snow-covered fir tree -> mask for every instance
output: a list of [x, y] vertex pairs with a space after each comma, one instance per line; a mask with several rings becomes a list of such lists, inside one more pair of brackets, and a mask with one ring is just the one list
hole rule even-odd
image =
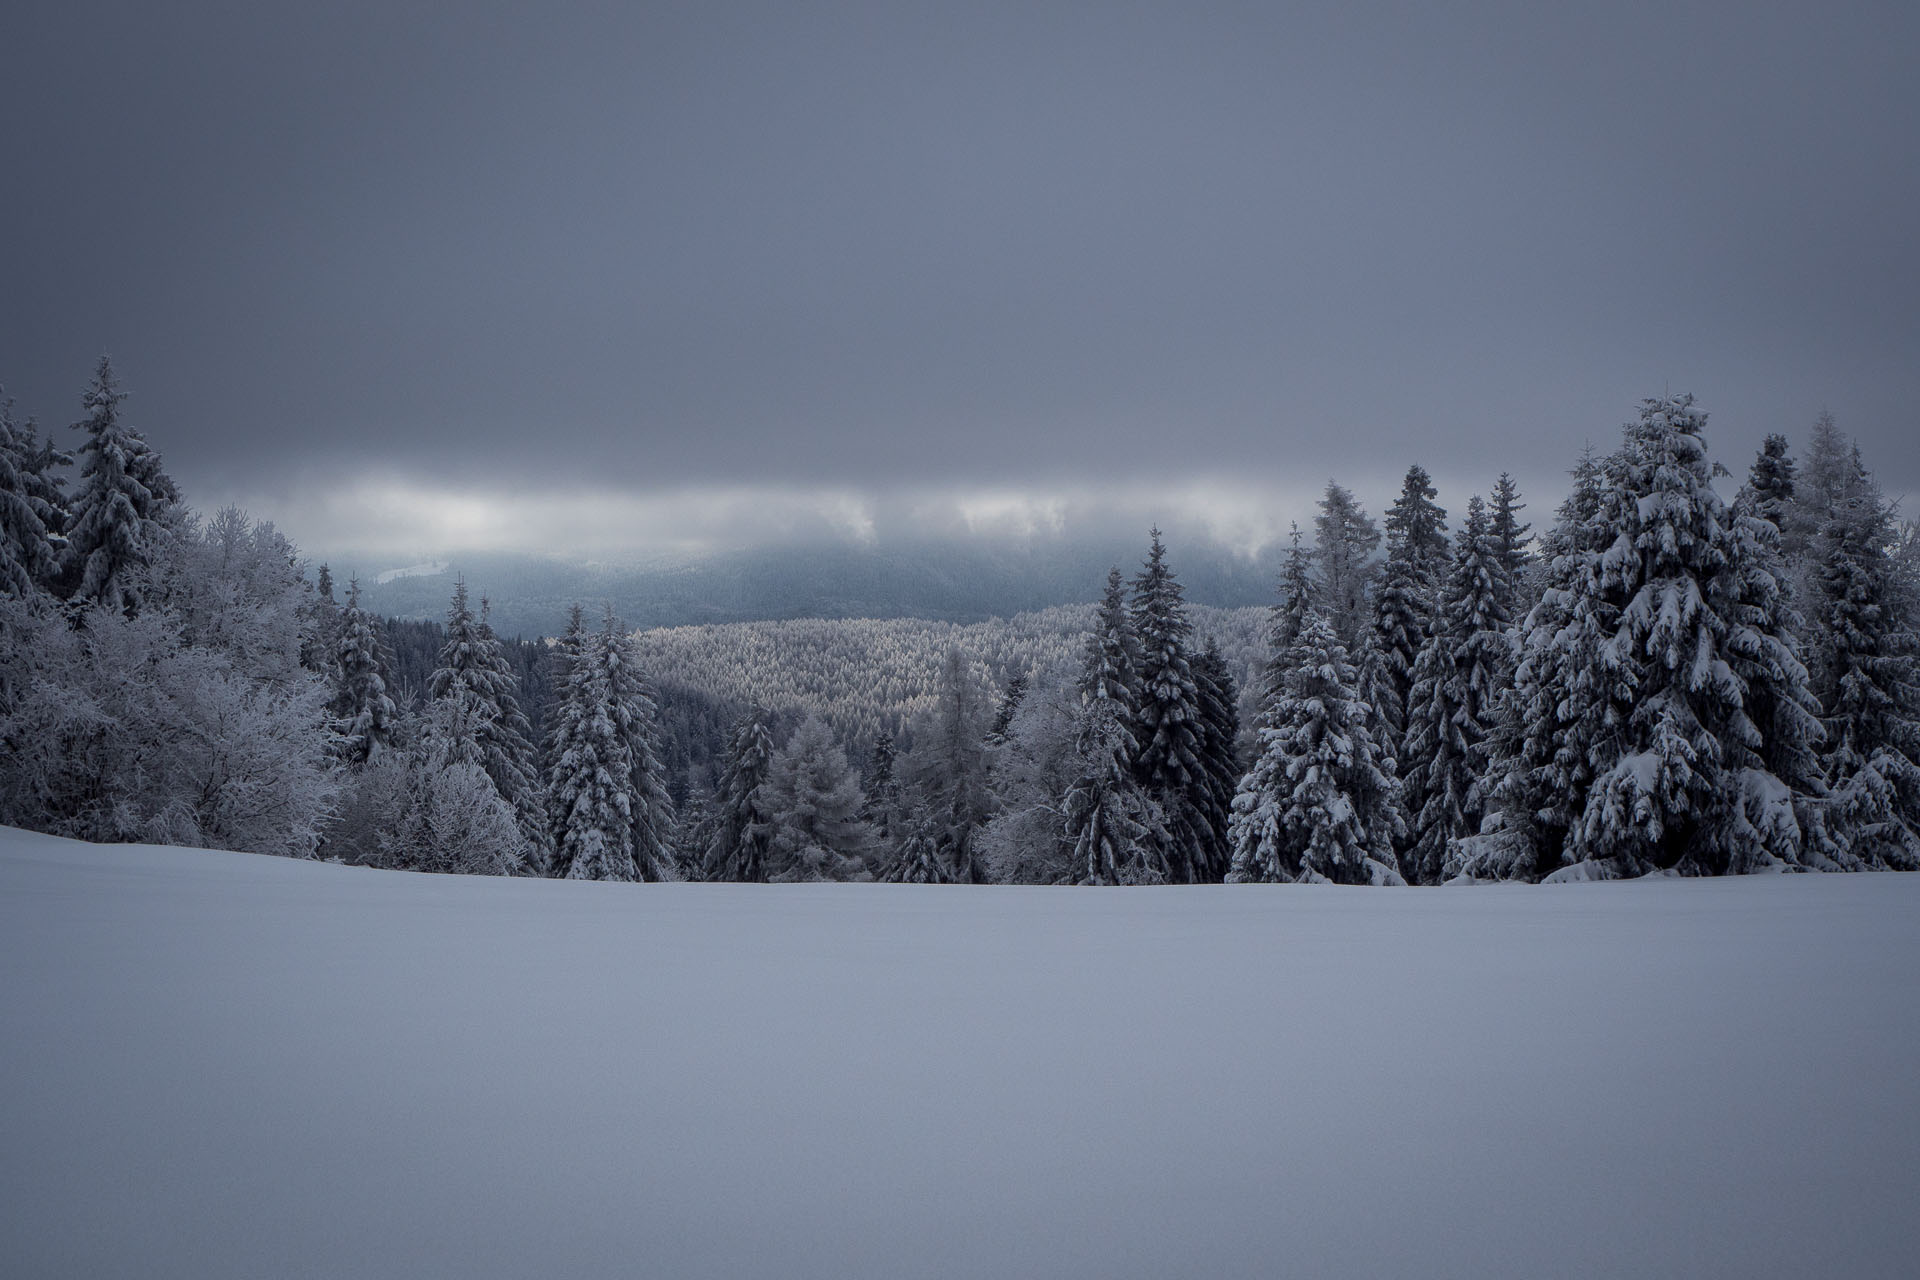
[[1076, 753], [1081, 770], [1064, 797], [1063, 836], [1068, 845], [1075, 883], [1091, 885], [1161, 884], [1173, 877], [1165, 850], [1173, 844], [1158, 803], [1141, 785], [1129, 761], [1134, 739], [1112, 699], [1087, 697], [1079, 714]]
[[1233, 882], [1327, 881], [1347, 884], [1404, 885], [1393, 846], [1405, 830], [1392, 756], [1374, 739], [1368, 725], [1373, 713], [1358, 693], [1358, 672], [1324, 614], [1311, 607], [1281, 664], [1289, 674], [1281, 687], [1270, 695], [1258, 735], [1262, 751], [1235, 794], [1231, 827]]
[[351, 765], [360, 766], [374, 759], [392, 744], [399, 713], [389, 691], [388, 668], [382, 659], [378, 621], [360, 605], [357, 576], [350, 579], [347, 605], [343, 609], [335, 659], [332, 712], [341, 729], [343, 758]]
[[1386, 514], [1387, 552], [1373, 591], [1369, 643], [1362, 667], [1364, 690], [1387, 740], [1397, 744], [1405, 734], [1414, 663], [1432, 621], [1438, 585], [1449, 563], [1444, 510], [1433, 501], [1436, 491], [1426, 470], [1416, 465], [1408, 470], [1401, 492]]
[[765, 710], [755, 705], [735, 725], [729, 737], [723, 771], [714, 804], [715, 810], [711, 839], [703, 857], [708, 880], [759, 882], [768, 879], [769, 849], [774, 817], [763, 789], [772, 766], [775, 749]]
[[1813, 702], [1766, 543], [1773, 526], [1732, 511], [1714, 491], [1704, 437], [1706, 418], [1688, 394], [1645, 401], [1621, 451], [1608, 460], [1598, 519], [1613, 534], [1587, 587], [1615, 611], [1597, 656], [1607, 687], [1610, 732], [1589, 742], [1594, 782], [1579, 803], [1563, 856], [1589, 876], [1635, 875], [1668, 868], [1691, 874], [1738, 872], [1803, 861], [1795, 786], [1768, 767], [1772, 761], [1805, 757], [1804, 743], [1820, 736]]
[[1290, 529], [1290, 545], [1284, 562], [1278, 600], [1272, 607], [1268, 635], [1268, 657], [1262, 672], [1260, 706], [1265, 709], [1284, 687], [1291, 670], [1293, 647], [1303, 627], [1307, 615], [1318, 603], [1317, 585], [1313, 579], [1310, 554], [1303, 546], [1302, 532], [1296, 523]]
[[866, 880], [874, 878], [867, 860], [873, 849], [872, 829], [859, 815], [862, 801], [857, 774], [822, 718], [808, 717], [794, 731], [785, 745], [775, 754], [763, 788], [764, 800], [773, 824], [767, 851], [769, 881]]
[[486, 605], [477, 619], [470, 606], [465, 578], [458, 580], [450, 603], [438, 665], [428, 679], [427, 696], [435, 702], [452, 699], [471, 704], [471, 713], [448, 722], [466, 725], [472, 736], [471, 745], [461, 747], [460, 755], [471, 754], [512, 812], [534, 856], [532, 870], [544, 861], [546, 830], [532, 729], [517, 696], [518, 680], [485, 618]]
[[553, 873], [557, 878], [630, 881], [643, 878], [635, 860], [633, 770], [622, 710], [609, 678], [618, 661], [610, 656], [605, 633], [587, 632], [577, 606], [572, 613], [565, 643], [566, 666], [549, 746], [548, 809], [552, 823]]
[[1380, 543], [1381, 531], [1348, 489], [1330, 480], [1320, 501], [1315, 523], [1314, 560], [1319, 572], [1319, 603], [1342, 643], [1350, 653], [1359, 646], [1368, 617], [1367, 597], [1374, 570], [1372, 558]]
[[178, 519], [179, 493], [142, 436], [124, 422], [120, 407], [127, 397], [120, 391], [108, 359], [102, 356], [82, 403], [88, 415], [73, 426], [85, 435], [78, 451], [82, 481], [70, 504], [67, 577], [74, 600], [104, 604], [131, 614], [141, 606], [146, 574], [171, 537]]
[[1492, 745], [1499, 705], [1510, 682], [1514, 658], [1505, 601], [1510, 595], [1507, 572], [1483, 502], [1476, 494], [1458, 536], [1453, 563], [1441, 591], [1434, 620], [1414, 666], [1406, 733], [1399, 757], [1412, 833], [1401, 867], [1410, 883], [1436, 883], [1443, 877], [1449, 841], [1478, 833], [1486, 804]]
[[1210, 848], [1216, 851], [1216, 879], [1223, 879], [1230, 866], [1229, 833], [1232, 801], [1243, 771], [1237, 754], [1239, 732], [1238, 691], [1230, 669], [1217, 643], [1210, 636], [1205, 648], [1194, 661], [1193, 668], [1199, 707], [1199, 756], [1201, 764], [1201, 784], [1193, 802], [1204, 818]]
[[1496, 481], [1489, 507], [1489, 532], [1506, 576], [1507, 587], [1501, 604], [1510, 618], [1518, 618], [1523, 600], [1528, 598], [1528, 583], [1533, 562], [1531, 524], [1520, 521], [1518, 513], [1526, 508], [1516, 483], [1509, 473], [1502, 471]]
[[1172, 879], [1182, 882], [1219, 881], [1227, 869], [1209, 818], [1210, 792], [1203, 754], [1200, 694], [1193, 672], [1189, 644], [1192, 629], [1182, 601], [1183, 591], [1165, 557], [1165, 548], [1158, 529], [1153, 530], [1148, 558], [1133, 584], [1131, 624], [1138, 650], [1138, 701], [1131, 729], [1137, 743], [1132, 765], [1143, 790], [1162, 810], [1168, 842], [1160, 857]]
[[883, 849], [894, 839], [899, 821], [901, 792], [896, 770], [896, 744], [892, 733], [883, 731], [875, 737], [863, 783], [863, 800], [861, 816], [874, 830], [875, 838]]
[[1863, 468], [1839, 485], [1813, 546], [1819, 562], [1811, 581], [1816, 628], [1823, 638], [1822, 661], [1816, 675], [1830, 757], [1829, 832], [1834, 842], [1831, 853], [1843, 868], [1920, 869], [1920, 643], [1910, 602], [1900, 597], [1896, 563], [1887, 550], [1896, 543], [1892, 510]]
[[604, 668], [608, 703], [628, 765], [627, 782], [635, 878], [651, 881], [675, 879], [678, 871], [673, 842], [677, 822], [659, 753], [657, 697], [640, 668], [632, 636], [608, 606], [604, 612], [602, 627], [597, 639], [596, 655]]
[[39, 443], [34, 425], [15, 423], [12, 399], [0, 391], [0, 594], [24, 598], [48, 587], [56, 575], [65, 541], [58, 531], [64, 523], [65, 510], [57, 503], [58, 491], [45, 481]]

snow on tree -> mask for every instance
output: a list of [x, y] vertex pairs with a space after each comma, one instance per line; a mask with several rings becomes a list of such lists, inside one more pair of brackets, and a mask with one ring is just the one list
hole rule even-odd
[[90, 603], [102, 603], [131, 614], [142, 604], [143, 579], [170, 536], [180, 494], [141, 435], [123, 422], [120, 407], [127, 397], [119, 389], [108, 359], [103, 356], [82, 402], [88, 416], [72, 426], [86, 435], [78, 451], [82, 482], [71, 503], [68, 556], [72, 598]]
[[1598, 657], [1612, 675], [1613, 733], [1592, 743], [1595, 776], [1568, 837], [1565, 858], [1587, 876], [1635, 875], [1666, 868], [1689, 874], [1741, 872], [1803, 861], [1802, 836], [1793, 786], [1769, 768], [1769, 760], [1804, 754], [1784, 736], [1819, 737], [1810, 693], [1763, 535], [1773, 526], [1732, 511], [1713, 490], [1704, 441], [1705, 415], [1685, 394], [1644, 401], [1639, 422], [1627, 426], [1624, 448], [1609, 460], [1599, 519], [1615, 536], [1599, 557], [1592, 589], [1618, 610]]
[[1348, 490], [1330, 479], [1319, 504], [1320, 514], [1315, 517], [1314, 559], [1319, 571], [1319, 603], [1344, 647], [1351, 653], [1359, 644], [1368, 615], [1367, 596], [1373, 573], [1372, 557], [1381, 540], [1380, 530]]
[[1819, 559], [1810, 602], [1825, 643], [1817, 681], [1830, 755], [1829, 827], [1836, 843], [1829, 851], [1844, 868], [1920, 869], [1920, 639], [1915, 632], [1915, 617], [1899, 598], [1894, 561], [1887, 550], [1896, 542], [1892, 509], [1862, 468], [1842, 484], [1813, 545]]
[[591, 652], [602, 665], [608, 712], [616, 727], [628, 768], [626, 780], [634, 878], [651, 881], [675, 879], [677, 875], [673, 846], [676, 819], [658, 749], [657, 698], [640, 669], [632, 637], [608, 605], [604, 613], [602, 627]]
[[1209, 848], [1217, 852], [1214, 880], [1222, 879], [1230, 868], [1229, 829], [1232, 802], [1242, 772], [1236, 752], [1239, 733], [1238, 694], [1230, 669], [1216, 642], [1211, 638], [1193, 666], [1199, 709], [1199, 753], [1202, 769], [1201, 786], [1195, 794], [1195, 805], [1205, 822]]
[[1450, 850], [1445, 875], [1481, 879], [1537, 879], [1560, 868], [1566, 841], [1607, 744], [1618, 735], [1618, 705], [1630, 696], [1629, 675], [1614, 664], [1607, 642], [1616, 624], [1619, 606], [1597, 588], [1601, 554], [1615, 536], [1603, 513], [1607, 477], [1590, 447], [1571, 471], [1572, 489], [1557, 511], [1557, 522], [1541, 542], [1540, 596], [1516, 631], [1516, 667], [1511, 691], [1503, 701], [1494, 738], [1490, 784], [1492, 809], [1479, 834], [1466, 836]]
[[987, 879], [995, 883], [1072, 883], [1078, 878], [1072, 863], [1072, 844], [1064, 830], [1064, 797], [1086, 768], [1077, 748], [1082, 697], [1070, 672], [1050, 671], [1031, 683], [996, 748], [993, 773], [994, 815], [977, 838], [976, 850]]
[[934, 824], [923, 819], [914, 821], [903, 838], [894, 860], [880, 878], [895, 883], [935, 884], [948, 882], [950, 878]]
[[1786, 436], [1776, 433], [1767, 435], [1751, 469], [1746, 487], [1755, 515], [1774, 524], [1784, 537], [1792, 523], [1789, 518], [1795, 495], [1795, 464], [1789, 452], [1789, 443]]
[[1079, 717], [1076, 749], [1081, 771], [1065, 795], [1062, 833], [1071, 846], [1071, 865], [1076, 883], [1090, 885], [1123, 885], [1164, 883], [1173, 876], [1165, 851], [1172, 845], [1159, 804], [1141, 785], [1129, 761], [1133, 738], [1112, 699], [1086, 697]]
[[946, 882], [979, 883], [983, 877], [973, 853], [974, 837], [992, 813], [985, 734], [988, 726], [982, 682], [963, 651], [953, 646], [942, 661], [935, 706], [914, 723], [914, 747], [905, 760], [910, 806], [934, 841], [940, 875]]
[[1509, 473], [1503, 471], [1496, 480], [1489, 508], [1489, 529], [1499, 560], [1506, 573], [1507, 586], [1502, 605], [1510, 618], [1517, 617], [1533, 562], [1531, 525], [1520, 521], [1518, 513], [1525, 509], [1516, 484]]
[[1406, 731], [1409, 699], [1413, 684], [1413, 667], [1433, 618], [1437, 588], [1449, 562], [1444, 510], [1432, 502], [1436, 491], [1423, 467], [1410, 467], [1401, 492], [1386, 515], [1387, 553], [1374, 591], [1367, 650], [1362, 666], [1363, 685], [1369, 703], [1374, 707], [1384, 740], [1398, 744]]
[[1491, 743], [1501, 699], [1510, 681], [1513, 662], [1505, 600], [1510, 594], [1505, 565], [1484, 504], [1477, 495], [1470, 500], [1465, 526], [1459, 531], [1453, 564], [1440, 595], [1433, 624], [1415, 662], [1401, 769], [1413, 834], [1401, 867], [1411, 883], [1438, 883], [1445, 869], [1448, 841], [1479, 832], [1491, 770]]
[[1324, 614], [1310, 608], [1282, 664], [1288, 675], [1282, 687], [1271, 695], [1259, 732], [1261, 753], [1235, 795], [1230, 833], [1234, 852], [1230, 882], [1304, 881], [1383, 885], [1404, 885], [1393, 846], [1405, 829], [1393, 759], [1375, 740], [1368, 726], [1372, 711], [1358, 694], [1358, 672]]
[[893, 839], [898, 825], [901, 800], [901, 790], [896, 771], [896, 743], [892, 734], [884, 731], [875, 737], [864, 781], [861, 817], [872, 826], [877, 840], [884, 846]]
[[535, 868], [543, 860], [546, 832], [531, 727], [516, 695], [518, 680], [485, 618], [485, 603], [478, 619], [471, 609], [465, 579], [460, 578], [450, 601], [438, 665], [428, 678], [427, 694], [434, 703], [450, 701], [460, 704], [464, 711], [445, 720], [444, 728], [461, 726], [470, 738], [457, 746], [456, 754], [481, 766], [504, 803], [511, 809], [531, 851]]
[[55, 577], [64, 540], [58, 532], [65, 513], [57, 504], [57, 492], [44, 479], [37, 433], [31, 423], [20, 427], [13, 418], [13, 401], [0, 389], [0, 594], [25, 597], [45, 588]]
[[609, 656], [604, 633], [587, 632], [575, 605], [566, 638], [565, 670], [549, 745], [548, 802], [554, 852], [551, 872], [556, 878], [630, 881], [642, 878], [635, 863], [632, 779], [633, 764], [615, 691], [608, 680], [616, 664]]
[[1264, 709], [1283, 688], [1292, 670], [1288, 664], [1308, 612], [1319, 604], [1317, 586], [1312, 577], [1310, 554], [1303, 548], [1301, 531], [1296, 523], [1290, 530], [1290, 546], [1283, 568], [1279, 599], [1272, 607], [1268, 638], [1269, 657], [1263, 672], [1261, 704]]
[[1143, 790], [1162, 809], [1168, 841], [1160, 859], [1173, 879], [1180, 882], [1218, 881], [1226, 871], [1224, 852], [1217, 847], [1208, 814], [1210, 799], [1203, 753], [1200, 697], [1188, 648], [1192, 629], [1182, 602], [1182, 589], [1166, 560], [1159, 529], [1153, 529], [1149, 556], [1133, 584], [1131, 623], [1138, 650], [1138, 705], [1130, 728], [1137, 743], [1132, 765]]
[[1014, 717], [1028, 692], [1030, 684], [1028, 675], [1024, 672], [1017, 672], [1010, 676], [1005, 687], [992, 724], [988, 732], [988, 743], [995, 744], [1002, 742]]
[[772, 881], [872, 880], [867, 858], [872, 849], [872, 830], [859, 816], [862, 799], [857, 775], [823, 719], [810, 716], [797, 727], [783, 748], [773, 758], [762, 793], [773, 824], [768, 847], [768, 879]]
[[336, 650], [332, 712], [341, 727], [343, 759], [356, 767], [371, 761], [392, 744], [398, 715], [382, 658], [377, 619], [359, 605], [359, 585], [356, 577], [350, 578], [348, 601], [342, 613], [340, 635]]
[[756, 705], [737, 722], [730, 734], [722, 776], [716, 798], [712, 834], [703, 859], [708, 880], [757, 882], [767, 880], [769, 849], [774, 817], [763, 789], [771, 770], [775, 750], [765, 711]]

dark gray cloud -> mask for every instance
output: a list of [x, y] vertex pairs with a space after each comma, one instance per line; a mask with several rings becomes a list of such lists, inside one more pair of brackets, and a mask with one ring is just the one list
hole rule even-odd
[[1417, 459], [1464, 484], [1504, 467], [1551, 485], [1586, 438], [1606, 442], [1642, 395], [1691, 388], [1715, 416], [1717, 452], [1738, 466], [1765, 430], [1796, 432], [1831, 407], [1893, 490], [1920, 490], [1920, 246], [1918, 8], [1912, 5], [963, 5], [94, 5], [14, 3], [0, 48], [0, 379], [44, 421], [70, 421], [94, 353], [115, 353], [143, 424], [194, 492], [295, 497], [388, 475], [416, 484], [663, 490], [691, 485], [1066, 491], [1218, 476], [1292, 491], [1337, 472], [1367, 485]]

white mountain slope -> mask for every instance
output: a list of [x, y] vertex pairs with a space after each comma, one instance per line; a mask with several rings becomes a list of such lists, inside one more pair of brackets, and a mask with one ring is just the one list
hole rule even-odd
[[422, 877], [174, 848], [94, 847], [0, 829], [0, 1256], [16, 1276], [1220, 1277], [1225, 1276], [1896, 1276], [1920, 1256], [1913, 1159], [1920, 1146], [1920, 876], [1806, 876], [1388, 892], [1280, 886], [1072, 890], [865, 886], [612, 885]]

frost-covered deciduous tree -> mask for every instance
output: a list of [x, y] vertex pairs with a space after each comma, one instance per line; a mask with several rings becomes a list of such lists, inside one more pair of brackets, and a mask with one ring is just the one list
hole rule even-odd
[[1078, 877], [1072, 861], [1073, 845], [1065, 830], [1065, 797], [1085, 769], [1077, 748], [1081, 705], [1079, 692], [1069, 673], [1048, 672], [1032, 683], [1008, 725], [996, 753], [993, 780], [996, 813], [980, 833], [976, 847], [987, 879], [996, 883], [1072, 883]]
[[762, 792], [772, 827], [767, 850], [769, 881], [866, 880], [874, 878], [867, 859], [873, 848], [872, 829], [859, 815], [862, 801], [857, 774], [822, 718], [810, 717], [802, 722], [772, 760]]
[[1311, 608], [1282, 663], [1289, 674], [1264, 711], [1259, 736], [1262, 752], [1244, 779], [1234, 800], [1231, 833], [1234, 855], [1230, 881], [1307, 881], [1383, 885], [1404, 884], [1393, 847], [1405, 828], [1392, 757], [1374, 739], [1368, 725], [1373, 715], [1357, 690], [1358, 673], [1325, 616]]
[[973, 840], [992, 812], [985, 736], [989, 725], [981, 679], [962, 650], [950, 648], [942, 664], [935, 707], [913, 725], [914, 749], [905, 757], [906, 791], [915, 822], [934, 841], [941, 878], [956, 883], [979, 883], [983, 877], [973, 853]]

